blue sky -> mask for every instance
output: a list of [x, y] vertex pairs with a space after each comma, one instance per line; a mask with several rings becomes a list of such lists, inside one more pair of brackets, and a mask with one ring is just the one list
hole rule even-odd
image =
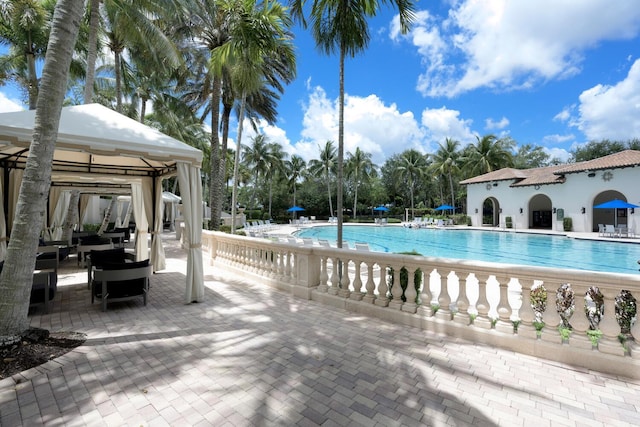
[[[511, 137], [521, 144], [542, 145], [551, 156], [566, 160], [572, 147], [593, 140], [608, 139], [623, 140], [640, 137], [640, 7], [633, 1], [575, 0], [541, 0], [531, 1], [479, 0], [441, 1], [431, 0], [417, 3], [418, 18], [408, 35], [399, 34], [394, 9], [385, 8], [370, 22], [371, 42], [366, 52], [346, 61], [345, 78], [346, 101], [345, 120], [345, 151], [352, 152], [358, 147], [372, 154], [374, 162], [380, 165], [390, 156], [413, 147], [425, 153], [434, 152], [446, 137], [457, 139], [463, 146], [488, 133]], [[262, 125], [260, 131], [284, 146], [286, 153], [300, 155], [307, 160], [318, 156], [318, 146], [329, 140], [337, 141], [338, 59], [318, 52], [308, 30], [296, 28], [297, 78], [287, 89], [279, 104], [279, 120], [274, 126]], [[20, 108], [15, 91], [0, 87], [0, 111]], [[247, 144], [254, 133], [246, 126], [242, 144]]]

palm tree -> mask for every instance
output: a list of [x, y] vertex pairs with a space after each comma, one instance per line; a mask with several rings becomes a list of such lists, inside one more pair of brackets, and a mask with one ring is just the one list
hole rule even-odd
[[[176, 67], [180, 64], [181, 59], [175, 45], [150, 16], [161, 13], [170, 13], [173, 9], [166, 10], [161, 7], [164, 2], [152, 1], [108, 0], [103, 3], [106, 44], [114, 56], [113, 71], [115, 81], [116, 105], [116, 111], [123, 112], [123, 81], [128, 78], [129, 67], [124, 58], [125, 50], [134, 48], [145, 52], [146, 59], [159, 68]], [[169, 6], [173, 2], [167, 2]]]
[[425, 156], [413, 148], [402, 153], [399, 164], [395, 172], [399, 181], [404, 181], [409, 189], [410, 195], [412, 216], [414, 211], [414, 195], [415, 187], [419, 180], [427, 176], [428, 176], [428, 164]]
[[293, 192], [293, 201], [292, 206], [296, 206], [296, 200], [297, 180], [301, 177], [303, 172], [306, 168], [306, 163], [303, 158], [297, 155], [292, 155], [290, 160], [285, 161], [285, 172], [288, 179], [288, 183]]
[[375, 175], [376, 170], [371, 158], [371, 154], [363, 152], [358, 146], [354, 154], [348, 152], [346, 165], [345, 165], [347, 177], [351, 177], [353, 179], [354, 187], [354, 194], [353, 217], [356, 220], [357, 214], [358, 189], [362, 180], [367, 181], [371, 176]]
[[459, 164], [460, 153], [458, 149], [459, 145], [459, 142], [450, 138], [446, 138], [444, 144], [440, 144], [438, 151], [433, 155], [431, 169], [438, 175], [447, 177], [449, 182], [451, 197], [451, 206], [455, 206], [455, 196], [453, 182], [453, 175], [459, 171]]
[[507, 140], [499, 139], [492, 133], [481, 138], [476, 136], [477, 141], [475, 145], [471, 144], [465, 149], [464, 164], [469, 176], [476, 176], [506, 167], [511, 167], [513, 164], [513, 157], [511, 151], [512, 140]]
[[[191, 54], [197, 60], [193, 61], [197, 74], [187, 82], [190, 88], [184, 94], [192, 103], [195, 110], [201, 111], [203, 118], [210, 114], [212, 131], [211, 146], [211, 178], [210, 199], [213, 218], [220, 220], [225, 186], [226, 156], [230, 117], [234, 104], [239, 117], [239, 105], [235, 102], [240, 96], [232, 81], [231, 63], [210, 57], [212, 52], [230, 42], [232, 27], [239, 23], [246, 3], [242, 0], [198, 0], [189, 5], [185, 26], [190, 30], [192, 39], [200, 43], [194, 50], [192, 45]], [[275, 122], [276, 116], [275, 101], [283, 90], [283, 85], [292, 81], [295, 76], [295, 58], [289, 49], [285, 48], [261, 59], [264, 82], [256, 92], [248, 93], [245, 100], [243, 114], [252, 120], [258, 115], [270, 123]], [[289, 40], [292, 36], [287, 30], [283, 41]], [[217, 229], [218, 221], [212, 221], [212, 228]], [[221, 116], [219, 110], [221, 101], [224, 108]], [[218, 130], [223, 134], [220, 142]], [[234, 46], [238, 46], [238, 41], [234, 39]]]
[[67, 87], [67, 80], [74, 47], [78, 32], [84, 4], [82, 0], [58, 0], [54, 13], [50, 37], [41, 78], [39, 99], [36, 106], [33, 139], [30, 148], [30, 153], [25, 169], [17, 205], [16, 212], [4, 266], [0, 278], [0, 346], [10, 345], [21, 340], [20, 334], [25, 331], [29, 325], [28, 316], [29, 298], [33, 277], [33, 271], [40, 228], [32, 225], [42, 223], [45, 210], [46, 196], [49, 192], [54, 147], [57, 136], [62, 106]]
[[18, 1], [4, 1], [0, 3], [0, 43], [10, 45], [9, 53], [0, 57], [0, 77], [2, 81], [13, 80], [26, 92], [30, 111], [35, 109], [38, 95], [39, 85], [36, 63], [44, 58], [49, 34], [48, 25], [55, 3], [51, 1], [46, 2], [29, 0], [20, 0]]
[[[328, 55], [338, 52], [339, 58], [339, 117], [338, 121], [337, 200], [338, 219], [337, 230], [337, 247], [342, 248], [343, 202], [344, 125], [344, 62], [347, 55], [353, 57], [367, 49], [370, 40], [370, 36], [367, 18], [374, 17], [377, 13], [381, 4], [388, 1], [374, 2], [363, 0], [357, 0], [349, 2], [340, 0], [313, 0], [310, 15], [313, 36], [318, 47]], [[388, 3], [394, 4], [398, 7], [400, 25], [403, 33], [407, 31], [415, 18], [413, 0], [392, 0]], [[294, 16], [299, 17], [305, 25], [302, 9], [305, 0], [292, 0], [292, 9]]]
[[272, 218], [272, 210], [273, 188], [274, 181], [282, 179], [285, 171], [285, 165], [284, 161], [285, 155], [281, 145], [276, 143], [271, 143], [269, 146], [269, 155], [265, 177], [268, 183], [269, 189], [269, 209], [268, 207], [269, 218]]
[[251, 138], [252, 144], [247, 146], [243, 146], [242, 161], [251, 171], [254, 178], [254, 183], [252, 203], [255, 203], [256, 199], [256, 192], [260, 185], [260, 179], [265, 177], [270, 159], [270, 144], [268, 138], [264, 135], [261, 134]]
[[[265, 86], [274, 85], [268, 80], [273, 76], [277, 81], [284, 74], [290, 75], [290, 65], [295, 63], [291, 34], [289, 30], [291, 23], [287, 10], [280, 3], [272, 2], [258, 6], [254, 0], [240, 0], [239, 5], [241, 11], [231, 18], [229, 42], [213, 50], [211, 58], [217, 75], [222, 75], [224, 67], [228, 67], [234, 93], [240, 94], [237, 140], [237, 146], [241, 148], [243, 124], [248, 97], [259, 92]], [[235, 216], [237, 199], [240, 150], [236, 150], [234, 162], [234, 181], [232, 194], [231, 219], [231, 231], [235, 233]], [[274, 74], [267, 72], [267, 64], [271, 62], [271, 58], [281, 58], [279, 63], [289, 65], [274, 71]]]
[[320, 151], [320, 159], [312, 159], [309, 163], [309, 171], [312, 175], [323, 178], [327, 184], [327, 188], [329, 204], [329, 216], [333, 216], [334, 213], [332, 204], [331, 183], [331, 177], [335, 174], [337, 162], [336, 151], [333, 141], [326, 141], [324, 148], [318, 147]]

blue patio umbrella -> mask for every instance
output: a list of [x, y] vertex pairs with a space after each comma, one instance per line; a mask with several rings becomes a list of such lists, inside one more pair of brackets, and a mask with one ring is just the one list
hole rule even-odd
[[295, 205], [286, 210], [288, 211], [286, 212], [291, 212], [293, 213], [293, 217], [295, 220], [297, 212], [304, 211], [305, 209], [301, 207]]
[[383, 206], [378, 206], [374, 208], [373, 207], [373, 211], [375, 211], [386, 212], [390, 210], [387, 207]]
[[633, 204], [617, 199], [613, 199], [613, 200], [599, 204], [600, 205], [595, 205], [594, 208], [605, 209], [621, 209], [636, 208], [640, 207], [640, 206]]
[[441, 205], [434, 209], [437, 211], [451, 210], [455, 210], [455, 207], [446, 204], [442, 204], [444, 205]]
[[594, 208], [601, 209], [615, 209], [614, 214], [614, 226], [617, 226], [617, 209], [623, 209], [636, 208], [640, 207], [640, 206], [623, 201], [619, 199], [614, 199], [607, 202], [602, 203], [594, 206]]

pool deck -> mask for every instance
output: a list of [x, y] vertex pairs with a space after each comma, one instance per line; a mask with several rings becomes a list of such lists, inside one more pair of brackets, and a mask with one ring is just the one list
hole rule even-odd
[[204, 263], [205, 300], [197, 304], [183, 305], [185, 254], [171, 232], [163, 236], [168, 269], [153, 275], [148, 305], [136, 301], [111, 305], [106, 313], [90, 302], [85, 271], [76, 267], [75, 259], [66, 262], [61, 273], [61, 284], [50, 315], [37, 311], [30, 316], [32, 325], [56, 331], [73, 331], [87, 334], [87, 342], [64, 356], [0, 382], [0, 425], [103, 426], [366, 426], [627, 426], [640, 425], [640, 382], [581, 369], [475, 343], [405, 327], [296, 298], [282, 292], [237, 277]]

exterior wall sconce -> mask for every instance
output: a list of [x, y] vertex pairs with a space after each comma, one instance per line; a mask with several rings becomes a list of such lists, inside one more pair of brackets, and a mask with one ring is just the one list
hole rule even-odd
[[478, 213], [478, 209], [476, 207], [475, 211], [476, 215]]
[[594, 172], [589, 172], [587, 176], [591, 178], [596, 176], [596, 173]]
[[520, 208], [519, 211], [521, 215], [523, 212], [523, 208]]
[[555, 214], [557, 211], [558, 210], [554, 207], [552, 210], [553, 213]]
[[502, 208], [500, 208], [499, 211], [499, 213], [502, 213]]
[[631, 208], [630, 211], [631, 214], [634, 214], [635, 212], [635, 208]]
[[584, 214], [585, 214], [586, 210], [585, 207], [582, 207], [581, 209], [581, 213]]
[[493, 187], [497, 187], [498, 185], [498, 183], [494, 182], [493, 185]]

